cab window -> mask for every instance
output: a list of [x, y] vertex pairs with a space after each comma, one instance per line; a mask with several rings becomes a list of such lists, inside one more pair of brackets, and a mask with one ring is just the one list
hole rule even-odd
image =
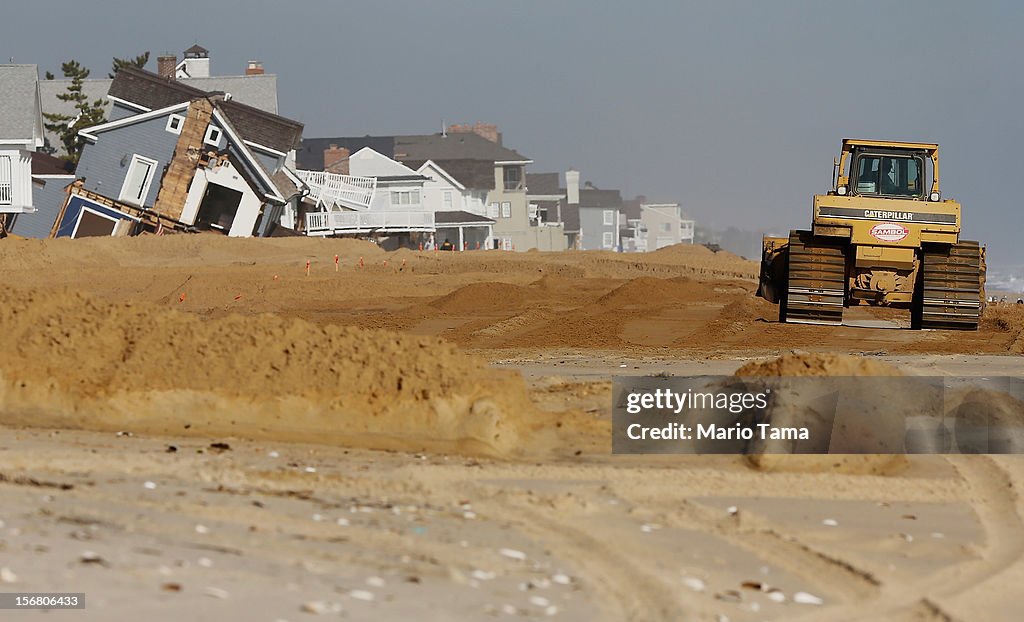
[[856, 169], [857, 174], [855, 187], [858, 194], [874, 194], [886, 196], [918, 196], [922, 194], [922, 161], [918, 158], [910, 156], [895, 156], [864, 154], [857, 160]]

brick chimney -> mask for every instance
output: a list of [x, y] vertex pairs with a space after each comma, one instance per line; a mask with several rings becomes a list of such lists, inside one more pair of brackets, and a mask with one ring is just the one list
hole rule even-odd
[[494, 143], [501, 145], [502, 141], [502, 137], [495, 124], [486, 124], [478, 122], [471, 126], [467, 124], [454, 124], [448, 127], [448, 133], [474, 133]]
[[171, 80], [175, 80], [175, 68], [177, 64], [176, 57], [177, 56], [164, 54], [157, 57], [158, 73], [160, 76]]
[[262, 75], [265, 73], [264, 68], [262, 62], [251, 60], [247, 63], [246, 75]]
[[331, 144], [328, 149], [324, 149], [324, 169], [326, 172], [343, 175], [349, 175], [349, 161], [350, 151], [346, 148], [339, 148], [336, 144]]

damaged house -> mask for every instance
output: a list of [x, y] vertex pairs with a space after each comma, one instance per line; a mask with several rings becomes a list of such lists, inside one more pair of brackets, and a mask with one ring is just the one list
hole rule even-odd
[[129, 67], [119, 70], [108, 92], [113, 105], [111, 121], [80, 131], [85, 142], [74, 181], [50, 233], [55, 237], [126, 235], [162, 230], [210, 230], [236, 237], [271, 235], [286, 210], [294, 210], [306, 188], [293, 171], [294, 151], [301, 139], [302, 124], [232, 100], [230, 93], [210, 93], [144, 70]]

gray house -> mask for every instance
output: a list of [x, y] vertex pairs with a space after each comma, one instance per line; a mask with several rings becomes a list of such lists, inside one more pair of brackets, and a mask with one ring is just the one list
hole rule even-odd
[[85, 143], [69, 195], [56, 218], [55, 237], [122, 235], [167, 229], [208, 229], [234, 236], [267, 235], [274, 229], [285, 206], [298, 200], [304, 186], [288, 165], [289, 155], [301, 140], [301, 124], [232, 100], [228, 95], [211, 94], [146, 71], [129, 67], [120, 70], [110, 86], [111, 121], [80, 131]]
[[619, 190], [606, 190], [598, 189], [588, 182], [579, 192], [579, 210], [580, 248], [584, 250], [622, 250], [621, 230], [626, 227], [626, 219], [623, 213], [623, 201]]

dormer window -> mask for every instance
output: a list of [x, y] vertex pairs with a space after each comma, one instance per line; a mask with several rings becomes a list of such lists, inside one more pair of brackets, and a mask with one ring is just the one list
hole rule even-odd
[[208, 127], [204, 140], [205, 143], [215, 147], [220, 148], [221, 146], [222, 133], [220, 129], [212, 125]]
[[166, 127], [166, 131], [175, 134], [180, 134], [182, 130], [184, 122], [184, 116], [173, 114], [168, 117]]

